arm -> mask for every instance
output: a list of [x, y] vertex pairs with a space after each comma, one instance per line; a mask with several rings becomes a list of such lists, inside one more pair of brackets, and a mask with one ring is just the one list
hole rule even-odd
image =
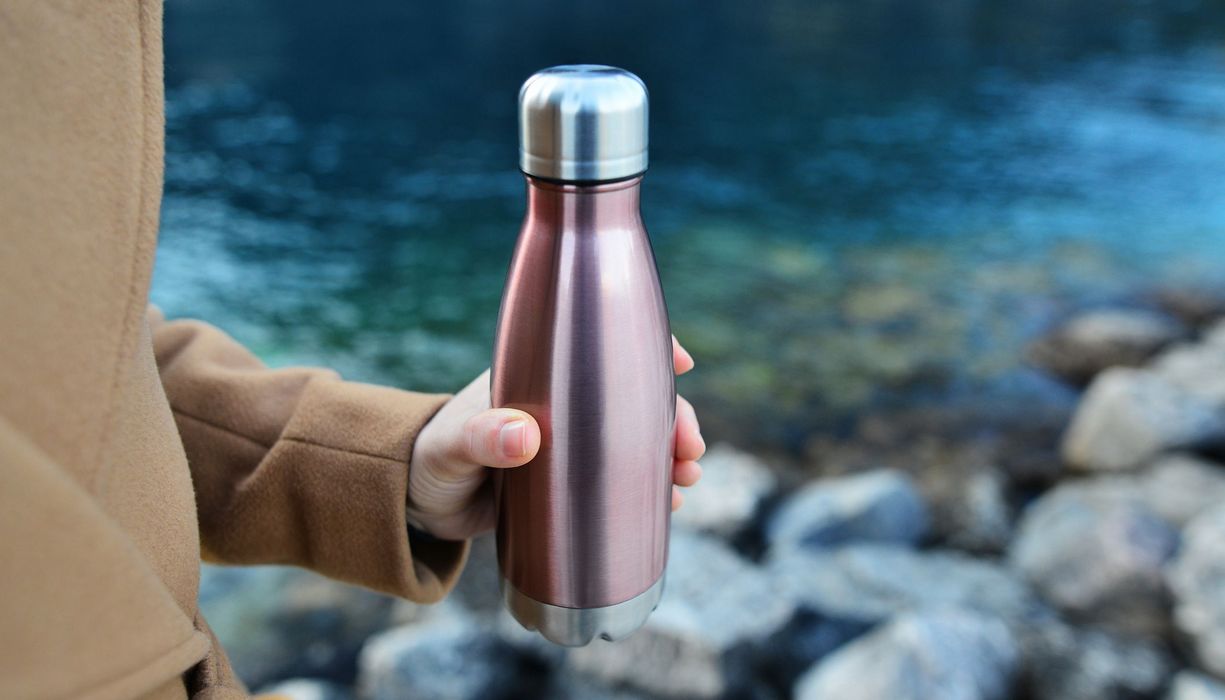
[[203, 555], [209, 561], [241, 564], [270, 563], [299, 565], [339, 579], [421, 602], [440, 600], [457, 578], [466, 554], [466, 545], [410, 534], [406, 516], [409, 464], [417, 434], [449, 397], [342, 381], [331, 371], [300, 368], [270, 370], [238, 343], [214, 327], [194, 321], [164, 322], [153, 308], [149, 313], [158, 368], [187, 454], [195, 487]]

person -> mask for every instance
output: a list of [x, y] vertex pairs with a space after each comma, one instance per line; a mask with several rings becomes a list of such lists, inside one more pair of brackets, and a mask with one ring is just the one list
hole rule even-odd
[[[290, 564], [418, 602], [438, 601], [452, 586], [465, 559], [467, 539], [493, 525], [493, 506], [483, 485], [490, 468], [511, 468], [531, 460], [540, 443], [540, 427], [524, 412], [489, 408], [488, 381], [483, 375], [453, 397], [346, 382], [325, 369], [269, 369], [219, 329], [194, 321], [166, 321], [147, 301], [161, 197], [163, 148], [162, 15], [159, 1], [11, 0], [0, 7], [0, 187], [0, 319], [4, 335], [0, 348], [0, 617], [0, 698], [124, 698], [226, 700], [248, 696], [198, 609], [199, 561]], [[681, 400], [674, 481], [683, 485], [697, 481], [703, 445], [693, 408]], [[677, 372], [693, 365], [677, 345]]]

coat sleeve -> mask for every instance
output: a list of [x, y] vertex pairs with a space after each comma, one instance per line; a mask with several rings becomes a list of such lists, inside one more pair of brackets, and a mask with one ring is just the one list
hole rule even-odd
[[158, 367], [187, 455], [195, 488], [203, 556], [208, 561], [231, 564], [290, 564], [309, 568], [321, 574], [420, 602], [435, 602], [447, 593], [457, 579], [467, 553], [467, 543], [438, 541], [410, 530], [405, 515], [409, 460], [417, 433], [449, 397], [344, 381], [331, 371], [307, 368], [268, 369], [250, 352], [217, 328], [197, 321], [164, 322], [158, 309], [150, 308], [149, 317]]

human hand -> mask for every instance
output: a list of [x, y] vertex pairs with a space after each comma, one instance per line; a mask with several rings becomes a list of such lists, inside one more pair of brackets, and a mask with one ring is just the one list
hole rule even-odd
[[[463, 540], [494, 528], [496, 510], [488, 468], [500, 469], [522, 466], [534, 458], [540, 447], [541, 435], [539, 427], [530, 414], [516, 409], [491, 409], [488, 369], [452, 398], [424, 427], [418, 436], [410, 462], [407, 517], [412, 525], [442, 539]], [[702, 471], [697, 461], [706, 450], [694, 409], [688, 401], [678, 395], [675, 455], [673, 473], [672, 510], [679, 508], [683, 498], [677, 486], [693, 486], [699, 479]], [[693, 368], [694, 360], [673, 337], [674, 372], [679, 376]]]

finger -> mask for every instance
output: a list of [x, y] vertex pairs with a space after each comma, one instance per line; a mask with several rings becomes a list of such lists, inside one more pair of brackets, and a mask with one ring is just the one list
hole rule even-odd
[[684, 487], [690, 487], [695, 485], [700, 479], [702, 474], [702, 470], [699, 464], [695, 461], [679, 461], [674, 465], [673, 472], [673, 480], [674, 484]]
[[700, 432], [700, 428], [696, 413], [691, 404], [682, 397], [677, 396], [677, 418], [675, 459], [679, 461], [690, 461], [700, 459], [705, 452], [706, 446]]
[[677, 487], [673, 486], [672, 491], [671, 510], [675, 512], [683, 505], [684, 500], [683, 496]]
[[540, 430], [534, 419], [527, 413], [513, 409], [491, 409], [475, 414], [465, 422], [462, 435], [456, 444], [458, 458], [471, 464], [492, 467], [514, 467], [527, 463], [536, 455], [540, 445]]
[[674, 371], [676, 375], [680, 375], [689, 371], [695, 366], [695, 362], [693, 358], [680, 344], [673, 334], [672, 339], [674, 366]]

